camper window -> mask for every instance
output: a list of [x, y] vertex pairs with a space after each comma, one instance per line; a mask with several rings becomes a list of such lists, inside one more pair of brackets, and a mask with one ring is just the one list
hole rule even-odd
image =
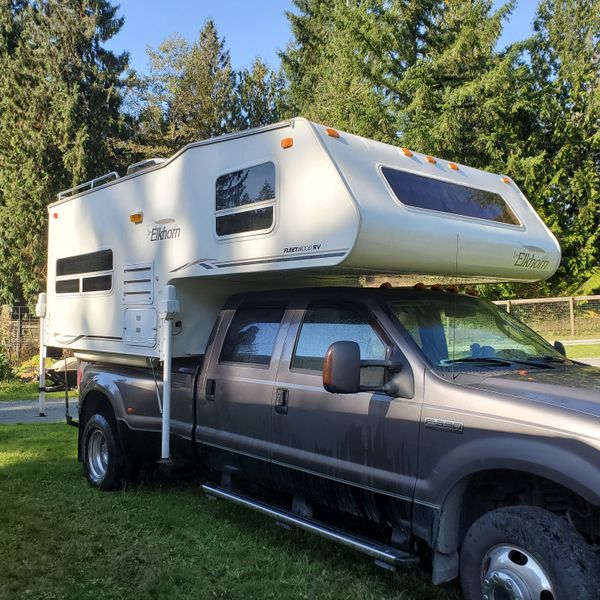
[[275, 167], [272, 162], [268, 162], [222, 175], [216, 180], [216, 232], [218, 236], [225, 236], [249, 232], [263, 231], [271, 228], [274, 220], [275, 186]]
[[111, 249], [63, 258], [57, 260], [56, 275], [61, 276], [102, 271], [108, 271], [113, 269], [113, 254]]
[[80, 279], [65, 279], [63, 280], [57, 280], [55, 286], [55, 290], [57, 294], [78, 294], [80, 290]]
[[397, 199], [404, 204], [409, 206], [487, 220], [512, 225], [520, 225], [520, 222], [501, 196], [497, 193], [439, 180], [415, 174], [386, 167], [382, 167], [382, 172]]
[[89, 293], [108, 292], [112, 290], [113, 253], [111, 249], [58, 259], [56, 263], [56, 275], [55, 290], [57, 294], [72, 294]]

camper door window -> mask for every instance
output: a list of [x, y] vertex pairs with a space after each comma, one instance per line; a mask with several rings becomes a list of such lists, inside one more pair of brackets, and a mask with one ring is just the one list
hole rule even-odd
[[275, 187], [275, 166], [271, 161], [232, 172], [219, 176], [216, 182], [216, 233], [219, 237], [245, 233], [269, 230], [272, 226], [274, 221]]
[[499, 223], [519, 226], [520, 222], [502, 197], [496, 193], [467, 186], [439, 180], [415, 174], [386, 167], [382, 167], [381, 171], [397, 199], [403, 204], [414, 207], [492, 221]]

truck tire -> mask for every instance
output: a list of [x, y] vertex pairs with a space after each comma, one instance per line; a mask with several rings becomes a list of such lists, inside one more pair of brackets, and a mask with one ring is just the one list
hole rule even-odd
[[462, 545], [460, 559], [460, 577], [465, 600], [592, 600], [600, 600], [600, 562], [591, 547], [577, 531], [564, 519], [541, 508], [529, 506], [514, 506], [491, 511], [475, 521], [468, 531]]
[[103, 490], [111, 490], [121, 487], [124, 478], [126, 462], [120, 447], [116, 427], [105, 415], [97, 413], [92, 415], [86, 422], [82, 439], [82, 446], [83, 466], [85, 475], [91, 485]]

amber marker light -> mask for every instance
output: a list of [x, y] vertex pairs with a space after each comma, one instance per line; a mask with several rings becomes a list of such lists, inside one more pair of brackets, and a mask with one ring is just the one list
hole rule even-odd
[[506, 184], [510, 184], [511, 183], [511, 179], [505, 176], [503, 176], [502, 178], [501, 176], [501, 181]]
[[137, 213], [133, 214], [130, 215], [130, 221], [135, 224], [141, 224], [143, 221], [143, 215], [142, 211]]
[[287, 138], [283, 138], [281, 141], [281, 146], [283, 149], [287, 149], [292, 147], [293, 145], [293, 138], [289, 137]]
[[459, 168], [457, 164], [452, 162], [449, 162], [448, 165], [450, 169], [457, 171], [459, 170]]
[[425, 158], [425, 159], [427, 162], [432, 164], [436, 164], [437, 161], [436, 160], [434, 157], [427, 155]]
[[413, 152], [409, 149], [405, 147], [401, 148], [401, 150], [404, 155], [405, 156], [409, 157], [413, 157]]
[[326, 128], [325, 131], [328, 136], [335, 138], [340, 138], [340, 135], [338, 131], [332, 128]]
[[132, 414], [134, 413], [134, 409], [132, 407], [128, 407], [127, 410], [128, 414]]

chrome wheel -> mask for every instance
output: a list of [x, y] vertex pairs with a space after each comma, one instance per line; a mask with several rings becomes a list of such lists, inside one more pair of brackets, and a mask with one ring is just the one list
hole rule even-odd
[[88, 439], [87, 458], [87, 464], [90, 477], [94, 483], [101, 483], [106, 475], [108, 467], [108, 447], [106, 438], [103, 432], [99, 429], [95, 429], [90, 434]]
[[483, 600], [555, 600], [555, 593], [550, 579], [541, 565], [532, 555], [517, 546], [507, 545], [501, 545], [495, 547], [487, 553], [483, 561], [482, 578], [482, 594]]

